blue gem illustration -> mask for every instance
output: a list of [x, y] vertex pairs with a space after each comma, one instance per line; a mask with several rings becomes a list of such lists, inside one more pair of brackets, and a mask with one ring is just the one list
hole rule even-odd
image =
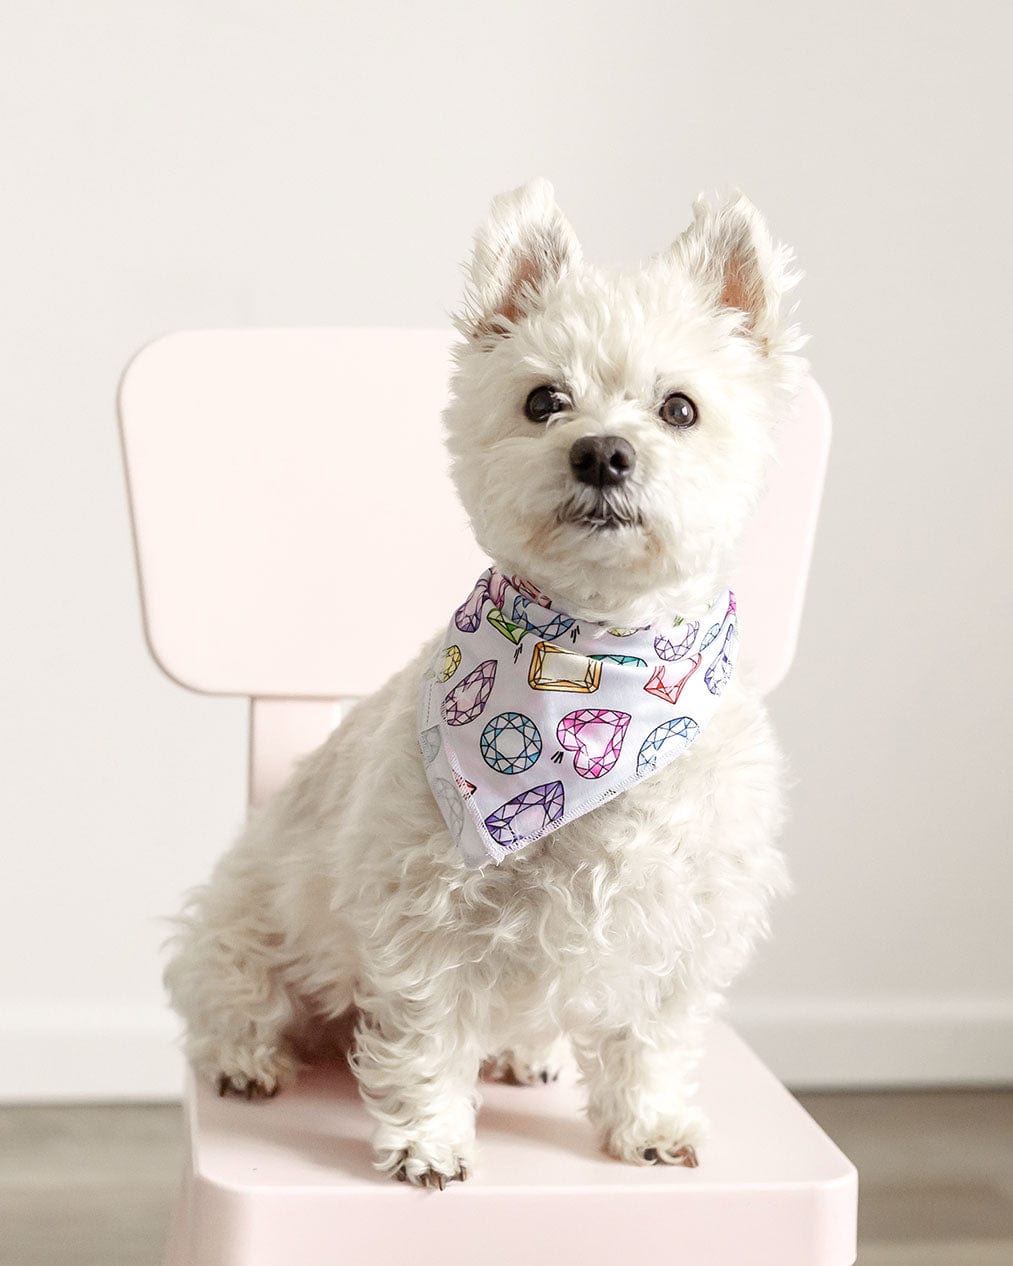
[[530, 718], [517, 712], [507, 712], [494, 717], [486, 726], [481, 736], [480, 745], [481, 754], [487, 765], [498, 773], [509, 775], [523, 773], [537, 762], [542, 750], [542, 740], [538, 728]]
[[638, 754], [637, 763], [637, 776], [643, 776], [655, 772], [660, 754], [665, 745], [673, 740], [679, 741], [687, 748], [695, 739], [699, 733], [700, 728], [697, 722], [688, 716], [682, 716], [663, 723], [652, 730], [643, 743]]
[[545, 640], [552, 641], [571, 628], [574, 622], [571, 617], [551, 611], [529, 598], [519, 595], [515, 598], [512, 615], [513, 623], [522, 627]]
[[718, 623], [711, 626], [704, 638], [699, 648], [701, 652], [707, 649], [715, 640], [721, 632], [722, 624]]

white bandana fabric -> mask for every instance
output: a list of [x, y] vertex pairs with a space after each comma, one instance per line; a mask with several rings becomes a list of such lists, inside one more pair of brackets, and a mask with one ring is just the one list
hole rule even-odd
[[418, 708], [419, 742], [432, 792], [468, 868], [481, 868], [543, 837], [675, 761], [693, 743], [712, 716], [733, 671], [738, 645], [735, 597], [726, 589], [700, 618], [677, 618], [661, 627], [617, 628], [582, 622], [557, 609], [531, 585], [489, 567], [455, 613], [435, 664], [423, 681]]

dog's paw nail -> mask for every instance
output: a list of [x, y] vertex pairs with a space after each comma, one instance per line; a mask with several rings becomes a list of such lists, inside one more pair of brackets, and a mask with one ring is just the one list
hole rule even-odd
[[214, 1083], [219, 1097], [234, 1096], [244, 1098], [247, 1102], [257, 1099], [273, 1099], [280, 1090], [280, 1085], [276, 1080], [269, 1085], [255, 1079], [249, 1079], [239, 1074], [233, 1075], [220, 1073]]
[[541, 1080], [543, 1084], [548, 1084], [550, 1077], [548, 1070], [542, 1069], [539, 1075]]
[[653, 1147], [645, 1148], [642, 1154], [645, 1160], [651, 1163], [657, 1163], [658, 1159], [657, 1149]]

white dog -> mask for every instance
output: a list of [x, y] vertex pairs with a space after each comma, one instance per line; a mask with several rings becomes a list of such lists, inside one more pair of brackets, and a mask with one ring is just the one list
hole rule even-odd
[[[275, 1094], [327, 1023], [350, 1016], [355, 1028], [351, 1062], [373, 1117], [377, 1166], [403, 1181], [440, 1187], [472, 1168], [479, 1071], [523, 1083], [553, 1079], [570, 1044], [587, 1087], [588, 1113], [606, 1152], [626, 1162], [694, 1165], [706, 1124], [693, 1098], [705, 1025], [766, 927], [769, 900], [788, 885], [775, 840], [782, 818], [782, 762], [765, 710], [740, 673], [733, 678], [699, 739], [677, 760], [501, 861], [467, 869], [427, 782], [415, 724], [418, 694], [445, 644], [441, 633], [377, 693], [361, 702], [246, 829], [187, 907], [166, 978], [197, 1074], [246, 1097]], [[738, 537], [760, 493], [775, 424], [788, 408], [802, 371], [797, 333], [783, 315], [783, 296], [794, 282], [789, 251], [774, 246], [759, 215], [744, 198], [696, 204], [694, 222], [672, 247], [634, 271], [606, 271], [586, 263], [546, 181], [535, 181], [496, 200], [477, 237], [446, 424], [456, 484], [480, 544], [504, 574], [520, 578], [583, 623], [642, 630], [706, 608], [731, 574]]]

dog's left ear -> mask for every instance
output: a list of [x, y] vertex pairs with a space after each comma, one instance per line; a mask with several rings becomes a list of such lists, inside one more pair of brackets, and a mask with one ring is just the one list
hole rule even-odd
[[673, 245], [673, 254], [688, 272], [703, 281], [714, 304], [743, 313], [743, 327], [766, 353], [787, 349], [785, 341], [794, 340], [795, 332], [785, 328], [784, 297], [797, 283], [801, 276], [793, 267], [793, 254], [789, 247], [774, 244], [763, 217], [745, 196], [738, 194], [724, 200], [712, 200], [702, 196], [694, 203], [694, 222]]
[[533, 310], [546, 290], [581, 260], [581, 250], [573, 230], [556, 205], [552, 185], [546, 179], [536, 179], [493, 200], [487, 219], [477, 232], [470, 268], [470, 285], [463, 312], [457, 323], [463, 332], [476, 338], [509, 333], [509, 328]]

